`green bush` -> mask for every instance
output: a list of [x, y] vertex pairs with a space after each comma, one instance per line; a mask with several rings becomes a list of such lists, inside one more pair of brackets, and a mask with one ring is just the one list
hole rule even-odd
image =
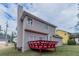
[[68, 45], [76, 45], [76, 43], [74, 39], [69, 39], [68, 41]]

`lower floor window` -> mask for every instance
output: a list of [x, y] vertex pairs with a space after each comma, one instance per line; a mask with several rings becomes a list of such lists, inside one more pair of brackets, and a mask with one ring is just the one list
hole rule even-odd
[[34, 40], [32, 41], [37, 40], [48, 40], [48, 35], [37, 34], [33, 33], [29, 33], [28, 36], [30, 41], [31, 41]]
[[47, 36], [30, 36], [31, 40], [47, 40]]
[[39, 37], [39, 40], [43, 40], [43, 37]]

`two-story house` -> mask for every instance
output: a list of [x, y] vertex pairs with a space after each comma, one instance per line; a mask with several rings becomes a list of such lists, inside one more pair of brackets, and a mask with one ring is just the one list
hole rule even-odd
[[39, 40], [53, 40], [54, 39], [53, 35], [55, 35], [55, 30], [56, 26], [49, 23], [31, 14], [25, 11], [24, 11], [22, 6], [18, 6], [18, 9], [17, 14], [18, 12], [17, 21], [17, 47], [18, 49], [22, 49], [22, 52], [24, 52], [24, 51], [29, 49], [28, 42], [28, 41]]

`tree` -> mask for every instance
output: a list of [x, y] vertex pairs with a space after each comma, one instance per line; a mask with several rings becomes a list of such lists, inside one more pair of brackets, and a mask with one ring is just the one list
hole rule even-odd
[[0, 34], [2, 30], [2, 26], [0, 24]]
[[74, 27], [76, 31], [79, 31], [79, 20], [76, 25]]
[[76, 43], [74, 39], [69, 39], [68, 41], [68, 45], [76, 45]]
[[1, 24], [0, 26], [0, 32], [1, 30]]
[[7, 20], [6, 25], [5, 33], [6, 45], [8, 45], [8, 40], [7, 36], [8, 28], [8, 22]]
[[11, 37], [11, 42], [13, 42], [14, 35], [13, 31]]
[[15, 32], [12, 32], [10, 42], [13, 42], [13, 39], [16, 37]]

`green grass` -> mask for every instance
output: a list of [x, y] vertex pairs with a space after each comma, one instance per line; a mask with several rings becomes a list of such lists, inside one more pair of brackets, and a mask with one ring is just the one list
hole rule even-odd
[[0, 50], [0, 56], [28, 56], [37, 55], [40, 54], [35, 51], [30, 50], [26, 51], [23, 53], [20, 51], [18, 51], [14, 48], [7, 48], [9, 49]]
[[64, 45], [66, 46], [58, 47], [56, 51], [57, 52], [51, 52], [53, 53], [50, 52], [46, 53], [46, 52], [42, 55], [50, 56], [54, 55], [55, 56], [79, 56], [79, 46], [78, 45], [74, 46], [70, 45], [71, 46]]
[[73, 45], [67, 46], [69, 45], [63, 45], [65, 46], [57, 47], [57, 48], [56, 52], [52, 51], [48, 51], [40, 53], [36, 51], [30, 50], [23, 52], [25, 53], [20, 52], [13, 48], [3, 49], [5, 50], [0, 50], [0, 56], [41, 56], [39, 55], [44, 56], [79, 56], [79, 46], [77, 45]]

